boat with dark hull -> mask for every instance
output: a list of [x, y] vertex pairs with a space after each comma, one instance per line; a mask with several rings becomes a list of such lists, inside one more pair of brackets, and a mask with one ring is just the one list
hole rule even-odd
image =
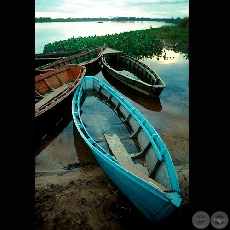
[[144, 117], [140, 114], [138, 110], [115, 90], [93, 76], [85, 76], [80, 83], [74, 92], [72, 102], [72, 114], [74, 123], [81, 136], [89, 147], [94, 157], [107, 175], [144, 215], [154, 223], [158, 223], [171, 216], [174, 211], [181, 205], [182, 199], [176, 171], [168, 149], [157, 132]]
[[[104, 69], [102, 67], [102, 71], [101, 69], [104, 78], [108, 81], [108, 83], [112, 86], [119, 92], [123, 95], [130, 99], [133, 103], [134, 102], [148, 110], [159, 112], [162, 110], [162, 106], [161, 102], [160, 97], [150, 97], [137, 91], [134, 89], [124, 84], [122, 84], [115, 78], [111, 77], [109, 73]], [[94, 74], [91, 75], [95, 76]]]
[[84, 50], [83, 52], [74, 54], [70, 56], [67, 56], [60, 58], [53, 62], [49, 62], [46, 64], [35, 68], [35, 73], [38, 74], [43, 73], [52, 69], [57, 69], [61, 67], [69, 64], [76, 65], [88, 66], [96, 62], [100, 62], [102, 53], [105, 48], [105, 46], [98, 46], [98, 47], [90, 49]]
[[74, 55], [78, 55], [83, 54], [87, 52], [90, 52], [91, 50], [99, 48], [101, 46], [92, 46], [94, 47], [89, 47], [81, 49], [68, 51], [53, 52], [47, 53], [43, 53], [35, 54], [35, 68], [37, 68], [52, 62], [58, 61], [60, 59], [66, 58]]
[[102, 62], [103, 66], [110, 75], [115, 78], [122, 83], [130, 87], [143, 94], [153, 97], [159, 97], [162, 92], [166, 86], [165, 84], [158, 74], [147, 65], [132, 57], [125, 54], [124, 52], [115, 50], [108, 48], [106, 48], [103, 52]]

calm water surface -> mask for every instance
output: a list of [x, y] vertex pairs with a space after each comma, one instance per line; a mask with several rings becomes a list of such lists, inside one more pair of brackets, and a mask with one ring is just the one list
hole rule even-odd
[[[87, 69], [86, 75], [91, 75], [95, 76], [113, 88], [114, 88], [136, 107], [152, 125], [160, 135], [169, 150], [175, 165], [180, 165], [189, 163], [189, 61], [185, 59], [183, 54], [176, 53], [172, 51], [166, 51], [166, 58], [145, 58], [140, 60], [156, 71], [165, 83], [166, 87], [161, 94], [159, 98], [149, 98], [145, 96], [141, 96], [119, 84], [109, 75], [106, 72], [99, 64], [95, 65], [93, 69]], [[88, 151], [86, 145], [79, 144], [79, 138], [74, 127], [71, 112], [71, 100], [65, 103], [65, 113], [53, 127], [46, 130], [46, 127], [41, 127], [44, 132], [44, 138], [38, 141], [36, 148], [36, 169], [52, 171], [52, 170], [63, 169], [63, 164], [61, 164], [59, 158], [52, 159], [54, 168], [46, 168], [43, 161], [39, 162], [39, 158], [43, 156], [48, 156], [54, 152], [61, 155], [67, 151], [71, 156], [66, 164], [73, 164], [79, 161], [79, 157], [84, 151]], [[35, 52], [38, 53], [42, 52], [44, 45], [55, 40], [67, 39], [71, 37], [110, 34], [139, 29], [149, 28], [149, 26], [155, 27], [160, 26], [165, 23], [147, 22], [132, 22], [122, 23], [112, 22], [98, 23], [94, 22], [78, 23], [73, 22], [69, 23], [35, 23]], [[100, 27], [105, 29], [97, 29]]]

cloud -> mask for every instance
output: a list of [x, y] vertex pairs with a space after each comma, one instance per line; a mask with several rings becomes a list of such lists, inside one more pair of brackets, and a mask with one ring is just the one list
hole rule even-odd
[[86, 0], [82, 1], [78, 0], [35, 0], [35, 17], [41, 17], [49, 16], [53, 17], [63, 17], [65, 18], [70, 17], [76, 18], [87, 17], [117, 17], [115, 16], [124, 17], [155, 17], [183, 17], [188, 16], [189, 7], [188, 0], [123, 0], [118, 0], [114, 1], [108, 0]]

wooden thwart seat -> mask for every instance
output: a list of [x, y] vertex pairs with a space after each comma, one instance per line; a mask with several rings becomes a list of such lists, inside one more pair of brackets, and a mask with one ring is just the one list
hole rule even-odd
[[156, 186], [162, 191], [166, 194], [168, 189], [153, 179], [148, 177], [147, 175], [143, 173], [139, 170], [135, 168], [130, 166], [129, 164], [125, 163], [124, 162], [122, 166], [128, 170], [129, 171], [135, 174], [139, 177], [150, 183], [155, 185]]
[[127, 169], [129, 171], [135, 174], [139, 177], [155, 185], [161, 190], [164, 192], [166, 192], [167, 188], [166, 188], [162, 185], [153, 179], [148, 177], [149, 173], [146, 167], [145, 167], [140, 164], [134, 164], [130, 155], [126, 150], [124, 146], [121, 142], [119, 137], [114, 133], [104, 133], [105, 138], [108, 144], [110, 149], [116, 158], [120, 163], [120, 165]]
[[66, 89], [70, 86], [69, 84], [65, 84], [63, 85], [52, 92], [50, 92], [49, 91], [48, 96], [45, 97], [37, 103], [35, 105], [35, 109], [37, 109], [41, 107], [41, 106], [45, 104], [51, 100]]
[[130, 155], [126, 150], [124, 146], [121, 142], [119, 137], [114, 133], [104, 133], [105, 138], [108, 144], [111, 151], [116, 158], [120, 163], [122, 166], [129, 165], [139, 171], [145, 175], [149, 175], [148, 169], [140, 164], [135, 164], [132, 159]]

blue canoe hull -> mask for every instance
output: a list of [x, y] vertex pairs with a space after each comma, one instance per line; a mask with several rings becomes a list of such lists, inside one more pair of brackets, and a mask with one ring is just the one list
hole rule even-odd
[[[159, 182], [167, 179], [155, 179], [159, 181], [157, 182], [148, 177], [130, 170], [122, 165], [112, 154], [97, 143], [87, 131], [85, 124], [81, 118], [81, 106], [86, 97], [84, 93], [87, 87], [91, 88], [96, 82], [102, 91], [106, 91], [126, 107], [132, 108], [132, 105], [128, 102], [115, 91], [94, 77], [89, 76], [85, 76], [75, 91], [72, 102], [72, 113], [74, 122], [80, 134], [90, 148], [92, 153], [103, 170], [114, 183], [132, 202], [146, 217], [154, 223], [158, 223], [171, 215], [180, 205], [182, 200], [176, 172], [171, 158], [161, 139], [157, 133], [138, 111], [135, 108], [130, 109], [135, 111], [134, 113], [142, 120], [142, 124], [148, 128], [142, 127], [144, 131], [148, 133], [147, 136], [151, 133], [149, 138], [154, 136], [155, 140], [159, 140], [157, 146], [161, 146], [162, 151], [158, 153], [156, 148], [154, 151], [164, 167], [162, 166], [166, 171], [162, 175], [168, 178], [168, 182], [162, 182], [166, 188], [168, 187], [169, 192], [163, 190], [159, 185]], [[151, 143], [154, 143], [151, 139]]]

